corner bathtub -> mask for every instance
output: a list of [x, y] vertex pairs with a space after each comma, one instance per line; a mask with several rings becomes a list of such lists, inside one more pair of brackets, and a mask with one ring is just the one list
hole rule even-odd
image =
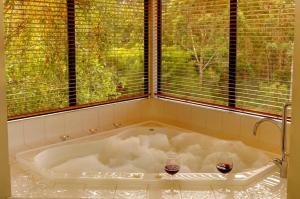
[[[226, 141], [195, 132], [156, 122], [146, 122], [142, 123], [108, 131], [39, 148], [22, 152], [17, 155], [17, 160], [24, 168], [40, 175], [48, 180], [60, 182], [97, 183], [101, 182], [134, 183], [167, 183], [171, 178], [163, 170], [167, 154], [171, 151], [176, 153], [180, 161], [181, 170], [173, 179], [181, 183], [206, 184], [221, 184], [225, 182], [229, 185], [245, 185], [250, 183], [270, 172], [277, 167], [270, 161], [275, 155], [250, 147], [239, 141]], [[227, 175], [222, 175], [217, 171], [215, 166], [218, 158], [223, 155], [230, 156], [233, 161], [233, 171]]]

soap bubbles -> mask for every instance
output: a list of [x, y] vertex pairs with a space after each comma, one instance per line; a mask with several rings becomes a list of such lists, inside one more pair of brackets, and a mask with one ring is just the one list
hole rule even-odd
[[267, 155], [260, 151], [250, 147], [238, 141], [228, 141], [222, 140], [196, 133], [180, 133], [171, 136], [165, 133], [160, 132], [148, 134], [139, 134], [124, 136], [117, 136], [99, 140], [97, 152], [91, 150], [90, 154], [67, 159], [49, 169], [58, 172], [82, 172], [86, 171], [93, 172], [136, 172], [153, 173], [162, 172], [164, 167], [165, 161], [169, 152], [175, 152], [180, 161], [181, 172], [187, 173], [191, 172], [195, 173], [204, 172], [216, 172], [215, 166], [217, 158], [222, 154], [230, 155], [234, 163], [234, 167], [233, 172], [238, 172], [262, 166], [271, 159]]

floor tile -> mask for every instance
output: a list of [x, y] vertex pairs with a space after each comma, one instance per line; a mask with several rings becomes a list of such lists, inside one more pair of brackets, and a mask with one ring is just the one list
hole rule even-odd
[[147, 187], [146, 185], [138, 186], [122, 186], [118, 185], [114, 197], [114, 199], [147, 199], [148, 197], [148, 192]]
[[218, 199], [250, 199], [250, 198], [246, 191], [241, 187], [230, 187], [214, 186], [213, 189], [215, 198]]
[[82, 194], [84, 198], [89, 198], [106, 199], [113, 199], [116, 190], [116, 186], [113, 185], [109, 186], [97, 186], [93, 185], [95, 186], [86, 186]]
[[168, 183], [170, 184], [159, 186], [150, 186], [149, 191], [149, 199], [181, 199], [180, 186], [177, 184], [176, 183], [172, 184]]
[[189, 186], [181, 186], [181, 195], [182, 199], [212, 199], [216, 198], [214, 196], [213, 190], [209, 187], [201, 187], [197, 186], [193, 187]]
[[262, 179], [252, 184], [247, 188], [247, 192], [250, 197], [254, 199], [262, 199], [281, 198], [286, 198], [286, 180], [279, 177], [279, 174], [280, 173], [276, 172], [266, 176]]
[[127, 185], [101, 184], [87, 185], [64, 183], [56, 184], [24, 170], [16, 164], [12, 164], [11, 167], [11, 175], [12, 197], [31, 198], [77, 198], [130, 199], [236, 199], [286, 199], [286, 180], [280, 178], [278, 172], [273, 172], [261, 179], [245, 187], [239, 186], [228, 187], [220, 186], [193, 186], [181, 185], [175, 181], [174, 183], [168, 182], [162, 185], [139, 185], [135, 186], [131, 185]]

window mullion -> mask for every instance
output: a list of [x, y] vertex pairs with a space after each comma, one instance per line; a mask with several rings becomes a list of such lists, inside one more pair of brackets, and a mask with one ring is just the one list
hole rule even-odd
[[161, 76], [162, 54], [162, 46], [161, 48], [162, 42], [162, 0], [157, 0], [157, 92], [160, 93], [161, 93]]
[[229, 50], [229, 69], [228, 90], [228, 106], [231, 107], [235, 107], [236, 105], [236, 73], [237, 53], [237, 15], [238, 9], [237, 0], [230, 0], [230, 21]]
[[75, 33], [75, 0], [67, 0], [67, 18], [68, 38], [68, 73], [69, 93], [68, 91], [69, 99], [69, 106], [73, 106], [77, 105], [76, 88], [76, 62]]
[[144, 93], [147, 94], [149, 93], [149, 84], [148, 86], [149, 78], [149, 41], [149, 0], [144, 0], [144, 86], [145, 90]]

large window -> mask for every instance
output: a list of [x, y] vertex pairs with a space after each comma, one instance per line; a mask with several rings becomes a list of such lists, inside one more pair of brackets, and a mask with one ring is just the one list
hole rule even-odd
[[[139, 0], [5, 0], [5, 45], [7, 81], [8, 114], [10, 118], [15, 118], [105, 103], [148, 96], [148, 2]], [[294, 21], [295, 0], [158, 0], [158, 50], [158, 96], [167, 97], [255, 112], [280, 115], [282, 105], [290, 99], [291, 71], [293, 63]]]
[[167, 97], [232, 108], [241, 110], [278, 115], [281, 113], [282, 105], [290, 100], [291, 75], [293, 60], [293, 51], [295, 10], [295, 0], [290, 0], [159, 0], [158, 25], [158, 35], [162, 37], [158, 41], [158, 96]]
[[4, 16], [5, 20], [5, 45], [7, 84], [8, 116], [14, 118], [79, 107], [146, 96], [148, 92], [148, 68], [147, 47], [148, 25], [148, 1], [134, 0], [5, 0]]

